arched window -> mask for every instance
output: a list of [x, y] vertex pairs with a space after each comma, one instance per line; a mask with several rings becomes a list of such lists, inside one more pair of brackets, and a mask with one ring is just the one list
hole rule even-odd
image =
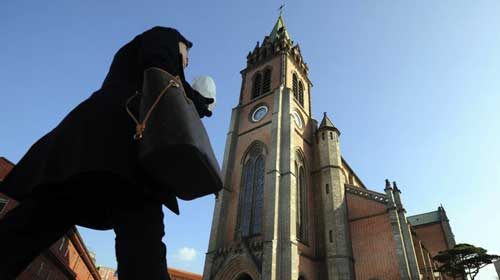
[[304, 104], [304, 89], [302, 81], [300, 81], [299, 84], [299, 90], [298, 97], [300, 105], [303, 106]]
[[255, 76], [253, 85], [252, 98], [255, 98], [261, 95], [262, 85], [262, 75], [261, 73], [257, 73]]
[[264, 73], [264, 79], [263, 84], [262, 93], [266, 93], [270, 91], [271, 77], [271, 69], [266, 69]]
[[301, 159], [300, 161], [295, 163], [296, 176], [297, 206], [297, 239], [304, 243], [308, 243], [308, 229], [307, 225], [308, 223], [307, 214], [308, 210], [308, 206], [307, 199], [308, 201], [307, 188], [307, 180], [305, 174], [304, 164], [302, 158], [297, 154], [298, 158]]
[[298, 90], [298, 81], [297, 76], [294, 72], [293, 76], [292, 85], [293, 94], [295, 98], [297, 98]]
[[253, 187], [254, 167], [254, 163], [253, 159], [249, 159], [244, 166], [243, 173], [243, 177], [242, 188], [241, 192], [242, 198], [240, 201], [241, 214], [240, 219], [241, 219], [240, 226], [240, 231], [243, 236], [247, 236], [249, 233], [252, 210]]
[[252, 234], [261, 234], [262, 220], [263, 196], [264, 186], [265, 160], [262, 154], [257, 159], [255, 163], [254, 193], [253, 213], [252, 218]]
[[247, 156], [243, 169], [243, 173], [241, 185], [240, 198], [238, 230], [242, 237], [261, 234], [262, 228], [262, 218], [263, 198], [265, 174], [265, 160], [263, 146], [258, 145], [253, 147]]

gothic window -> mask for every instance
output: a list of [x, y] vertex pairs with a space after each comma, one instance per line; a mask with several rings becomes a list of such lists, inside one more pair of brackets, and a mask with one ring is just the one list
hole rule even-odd
[[252, 221], [252, 234], [259, 234], [261, 231], [262, 219], [263, 197], [264, 178], [265, 162], [264, 158], [261, 154], [257, 159], [255, 163], [255, 167], [254, 190], [254, 199]]
[[240, 231], [243, 236], [248, 235], [250, 227], [250, 222], [252, 207], [253, 188], [254, 166], [254, 161], [250, 158], [245, 165], [243, 171], [244, 175], [242, 185], [242, 192], [241, 207], [241, 216]]
[[264, 79], [263, 84], [262, 93], [266, 93], [270, 91], [271, 77], [271, 69], [266, 69], [264, 73]]
[[263, 147], [259, 145], [253, 148], [248, 155], [243, 168], [243, 173], [241, 185], [238, 228], [238, 232], [244, 237], [261, 234], [262, 228], [262, 218], [263, 198], [265, 174], [265, 159], [263, 153]]
[[303, 161], [295, 163], [296, 184], [297, 196], [297, 224], [296, 222], [297, 230], [297, 238], [303, 243], [308, 243], [308, 228], [307, 226], [308, 222], [307, 215], [308, 205], [307, 201], [308, 197], [307, 192], [307, 180], [305, 174], [304, 165]]
[[261, 95], [262, 94], [261, 89], [262, 91], [262, 75], [261, 73], [257, 73], [254, 79], [253, 87], [252, 98], [255, 98]]
[[297, 76], [294, 72], [292, 80], [293, 85], [292, 83], [292, 89], [294, 97], [297, 98], [298, 90], [298, 81]]
[[300, 105], [303, 106], [304, 104], [304, 89], [302, 81], [300, 81], [299, 84], [299, 88], [298, 97]]

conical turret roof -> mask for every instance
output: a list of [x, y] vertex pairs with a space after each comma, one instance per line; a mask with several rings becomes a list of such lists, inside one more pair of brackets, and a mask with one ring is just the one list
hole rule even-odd
[[320, 128], [327, 128], [325, 127], [335, 128], [334, 124], [332, 122], [328, 117], [326, 112], [324, 112], [324, 115], [319, 127]]
[[319, 126], [319, 129], [322, 130], [322, 129], [333, 130], [337, 132], [340, 136], [340, 131], [337, 129], [333, 123], [328, 117], [326, 112], [324, 112], [324, 115], [322, 120]]

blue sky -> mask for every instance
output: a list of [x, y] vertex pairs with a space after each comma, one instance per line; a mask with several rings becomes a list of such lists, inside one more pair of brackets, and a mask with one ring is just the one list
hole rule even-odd
[[[319, 120], [325, 111], [342, 133], [341, 146], [344, 157], [370, 189], [382, 191], [385, 177], [397, 181], [403, 193], [403, 201], [409, 215], [435, 210], [442, 203], [447, 211], [457, 242], [468, 242], [500, 255], [500, 223], [497, 217], [500, 192], [500, 124], [500, 2], [493, 0], [352, 1], [305, 1], [287, 0], [284, 16], [291, 38], [299, 44], [311, 71], [313, 116]], [[31, 144], [55, 126], [69, 111], [100, 87], [115, 52], [137, 34], [155, 25], [174, 26], [194, 42], [187, 74], [188, 80], [205, 73], [215, 78], [218, 91], [218, 103], [214, 117], [204, 120], [218, 158], [222, 158], [231, 109], [237, 104], [241, 80], [239, 72], [246, 64], [246, 55], [273, 27], [281, 0], [265, 1], [108, 1], [7, 1], [0, 3], [0, 83], [2, 87], [0, 95], [0, 154], [17, 163]], [[166, 238], [169, 266], [201, 273], [208, 241], [214, 201], [212, 196], [181, 204], [181, 216], [172, 215], [165, 209]], [[79, 229], [87, 245], [96, 252], [98, 265], [116, 266], [114, 255], [114, 233]], [[477, 279], [493, 279], [493, 268], [487, 268]]]

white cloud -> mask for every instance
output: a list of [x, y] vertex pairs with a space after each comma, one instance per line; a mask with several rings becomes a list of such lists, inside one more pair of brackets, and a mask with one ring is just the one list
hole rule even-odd
[[185, 261], [193, 261], [196, 257], [198, 254], [198, 252], [193, 248], [185, 247], [183, 247], [177, 252], [176, 257], [179, 259]]

